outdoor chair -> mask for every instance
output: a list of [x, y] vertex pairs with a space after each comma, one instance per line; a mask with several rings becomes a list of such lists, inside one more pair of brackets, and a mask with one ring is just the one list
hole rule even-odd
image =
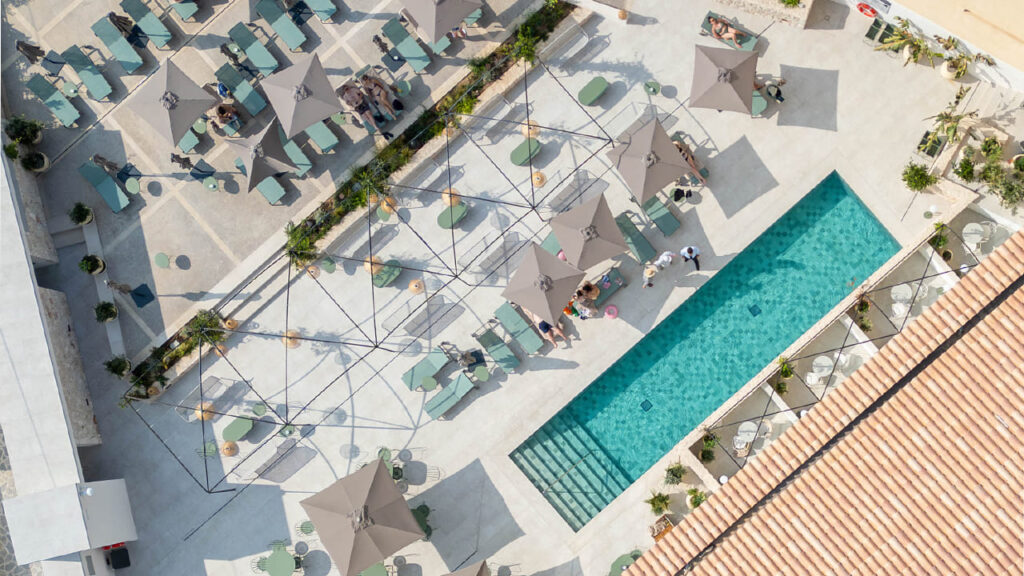
[[654, 196], [647, 201], [642, 207], [645, 214], [651, 219], [662, 234], [667, 237], [672, 236], [680, 227], [680, 223], [669, 207], [658, 197]]
[[195, 15], [198, 11], [198, 4], [193, 0], [180, 0], [171, 3], [171, 7], [178, 15], [181, 20], [185, 22], [194, 21]]
[[436, 219], [439, 227], [446, 230], [451, 229], [458, 225], [465, 217], [468, 213], [468, 205], [463, 202], [454, 205], [445, 207]]
[[102, 168], [94, 163], [90, 160], [81, 165], [78, 170], [82, 176], [100, 195], [114, 213], [118, 213], [129, 205], [129, 198], [121, 189], [113, 178]]
[[510, 161], [517, 166], [525, 166], [541, 152], [542, 144], [535, 138], [525, 138], [521, 144], [510, 153]]
[[272, 176], [269, 176], [257, 184], [256, 188], [259, 193], [266, 199], [269, 204], [274, 205], [278, 204], [286, 194], [286, 191], [276, 178]]
[[425, 404], [424, 408], [428, 415], [435, 420], [440, 419], [476, 386], [464, 372], [459, 374], [455, 381], [443, 388], [431, 397]]
[[318, 149], [321, 154], [330, 154], [335, 151], [335, 147], [339, 144], [339, 140], [336, 136], [323, 121], [318, 121], [304, 130], [310, 140]]
[[712, 17], [724, 21], [737, 30], [747, 35], [737, 44], [734, 40], [716, 39], [730, 47], [745, 51], [751, 51], [755, 49], [758, 39], [752, 32], [738, 25], [736, 21], [714, 13], [709, 11], [702, 20], [701, 25], [701, 35], [709, 36], [714, 38], [711, 32], [711, 26], [707, 18]]
[[416, 73], [422, 73], [430, 63], [430, 57], [408, 32], [397, 18], [392, 18], [382, 26], [382, 32], [400, 54], [410, 65]]
[[305, 175], [312, 167], [312, 163], [294, 140], [288, 140], [285, 135], [283, 129], [279, 128], [280, 138], [284, 145], [285, 153], [297, 168], [293, 171], [296, 176], [301, 177]]
[[554, 232], [549, 232], [548, 234], [540, 245], [541, 248], [550, 253], [557, 256], [561, 249], [561, 247]]
[[760, 90], [754, 89], [752, 94], [751, 115], [753, 117], [761, 117], [767, 109], [768, 103], [763, 94]]
[[126, 72], [130, 74], [139, 68], [143, 63], [142, 57], [107, 17], [104, 16], [90, 27], [94, 33], [111, 52], [114, 59], [118, 61]]
[[472, 12], [464, 18], [463, 23], [467, 26], [475, 26], [481, 18], [483, 14], [482, 8], [478, 8]]
[[88, 94], [92, 99], [100, 101], [107, 99], [112, 92], [112, 88], [97, 68], [92, 60], [76, 45], [72, 45], [60, 55], [79, 77], [86, 88]]
[[266, 20], [271, 27], [291, 51], [296, 52], [301, 51], [301, 46], [308, 40], [306, 36], [286, 11], [274, 0], [260, 0], [256, 3], [255, 8], [262, 18]]
[[248, 112], [251, 116], [255, 116], [265, 108], [267, 104], [263, 97], [256, 91], [250, 83], [243, 78], [239, 71], [232, 67], [230, 63], [225, 63], [214, 73], [217, 80], [227, 86], [233, 96]]
[[81, 115], [63, 93], [47, 80], [38, 74], [33, 74], [26, 84], [30, 91], [39, 98], [64, 127], [75, 127], [80, 116]]
[[428, 517], [430, 513], [429, 507], [426, 504], [422, 504], [411, 510], [415, 519], [425, 534], [424, 540], [429, 540], [432, 533], [432, 529], [428, 522]]
[[636, 226], [631, 219], [628, 212], [615, 216], [615, 221], [623, 235], [627, 245], [633, 255], [639, 263], [643, 264], [655, 258], [657, 254], [654, 248], [647, 239]]
[[513, 304], [505, 301], [495, 312], [495, 317], [498, 321], [528, 355], [537, 353], [544, 346], [544, 341], [531, 322], [527, 320]]
[[446, 353], [439, 346], [431, 351], [415, 365], [403, 374], [402, 380], [410, 391], [421, 387], [426, 391], [430, 391], [437, 387], [436, 375], [449, 363], [450, 359]]
[[151, 11], [141, 0], [121, 0], [120, 5], [131, 18], [135, 21], [136, 25], [154, 45], [159, 49], [165, 48], [172, 38], [171, 33], [161, 21], [158, 16]]
[[279, 65], [278, 61], [263, 43], [258, 40], [254, 33], [245, 23], [239, 22], [229, 30], [228, 34], [230, 39], [243, 51], [251, 64], [261, 75], [267, 76], [276, 71]]
[[599, 277], [591, 282], [601, 290], [597, 297], [593, 299], [594, 306], [599, 308], [610, 299], [610, 297], [627, 284], [619, 269], [618, 265], [611, 268]]
[[329, 22], [334, 14], [337, 12], [337, 7], [333, 0], [304, 0], [309, 9], [323, 22]]
[[[693, 158], [696, 165], [697, 165], [699, 174], [706, 179], [709, 175], [709, 171], [707, 169], [697, 156], [693, 152], [692, 148], [685, 140], [684, 132], [678, 131], [672, 135], [671, 139], [682, 146]], [[700, 180], [692, 174], [687, 174], [688, 181], [691, 186], [695, 186], [700, 185]]]
[[200, 142], [198, 137], [191, 128], [190, 128], [178, 143], [177, 145], [184, 153], [192, 153], [196, 146], [198, 146]]
[[507, 373], [513, 372], [520, 366], [521, 362], [501, 336], [494, 331], [494, 327], [498, 322], [494, 319], [490, 319], [478, 332], [473, 334], [474, 339], [483, 347], [495, 362], [499, 366]]
[[880, 32], [885, 27], [885, 22], [880, 18], [874, 18], [873, 21], [865, 35], [864, 40], [866, 44], [872, 45], [876, 43]]

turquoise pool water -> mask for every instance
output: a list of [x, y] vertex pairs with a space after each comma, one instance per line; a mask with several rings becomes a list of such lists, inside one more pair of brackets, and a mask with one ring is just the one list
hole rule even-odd
[[[682, 439], [849, 293], [851, 278], [861, 282], [898, 251], [899, 245], [834, 171], [711, 279], [509, 456], [574, 529], [578, 530]], [[680, 274], [678, 261], [669, 274]]]

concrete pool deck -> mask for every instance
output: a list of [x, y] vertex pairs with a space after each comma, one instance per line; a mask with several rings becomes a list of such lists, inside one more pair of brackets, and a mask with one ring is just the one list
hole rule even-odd
[[[531, 117], [543, 126], [598, 133], [570, 98], [596, 74], [613, 84], [594, 112], [598, 123], [613, 135], [642, 108], [653, 103], [671, 126], [692, 135], [711, 174], [710, 186], [679, 213], [682, 229], [667, 239], [647, 223], [642, 230], [659, 251], [694, 243], [703, 249], [701, 274], [677, 265], [659, 275], [652, 289], [640, 290], [640, 266], [625, 257], [618, 259], [631, 284], [615, 298], [621, 317], [572, 323], [573, 344], [526, 359], [518, 374], [500, 375], [459, 403], [447, 421], [431, 422], [422, 410], [425, 394], [406, 390], [399, 376], [428, 349], [445, 339], [463, 348], [476, 347], [470, 336], [498, 306], [506, 270], [477, 288], [445, 280], [446, 269], [509, 226], [522, 239], [545, 237], [544, 221], [535, 213], [487, 201], [512, 201], [529, 178], [528, 168], [501, 167], [514, 181], [503, 185], [485, 159], [504, 161], [522, 138], [517, 127], [478, 147], [458, 140], [450, 163], [461, 170], [453, 185], [478, 197], [456, 239], [456, 256], [427, 254], [411, 229], [430, 235], [429, 246], [445, 245], [434, 220], [442, 205], [437, 195], [396, 193], [402, 218], [414, 227], [372, 223], [374, 233], [385, 237], [374, 252], [435, 273], [404, 272], [394, 287], [377, 292], [370, 305], [366, 271], [356, 263], [340, 263], [335, 274], [296, 275], [285, 303], [284, 273], [245, 297], [256, 303], [253, 317], [240, 319], [254, 330], [279, 335], [286, 327], [321, 339], [364, 338], [374, 323], [366, 305], [375, 306], [381, 321], [415, 302], [404, 286], [413, 278], [425, 277], [429, 292], [459, 305], [422, 339], [399, 330], [381, 344], [398, 353], [306, 341], [287, 352], [277, 336], [237, 336], [229, 340], [226, 358], [204, 360], [203, 373], [234, 382], [245, 379], [273, 404], [285, 404], [310, 416], [296, 423], [318, 426], [300, 442], [292, 466], [237, 492], [210, 495], [201, 489], [131, 411], [115, 408], [123, 384], [102, 373], [103, 343], [82, 347], [97, 360], [86, 365], [105, 445], [82, 452], [86, 477], [126, 477], [141, 541], [132, 544], [133, 574], [248, 574], [251, 558], [266, 553], [272, 540], [297, 539], [294, 526], [305, 518], [297, 502], [373, 458], [380, 446], [409, 450], [406, 468], [411, 504], [429, 504], [434, 537], [405, 549], [402, 576], [445, 573], [473, 560], [487, 559], [518, 574], [604, 574], [615, 556], [651, 544], [646, 527], [654, 520], [643, 500], [664, 474], [658, 464], [580, 531], [574, 534], [506, 456], [831, 171], [837, 170], [902, 246], [914, 245], [933, 225], [921, 215], [933, 204], [942, 216], [958, 210], [941, 196], [912, 197], [898, 177], [932, 115], [950, 101], [956, 88], [925, 67], [905, 67], [859, 42], [867, 22], [844, 7], [821, 1], [812, 20], [828, 15], [831, 29], [794, 30], [740, 14], [744, 25], [764, 32], [759, 72], [787, 76], [785, 107], [770, 105], [767, 119], [685, 108], [694, 49], [699, 18], [714, 5], [701, 1], [667, 14], [651, 1], [636, 3], [632, 25], [595, 18], [586, 26], [594, 44], [569, 72], [555, 71], [570, 96], [546, 73], [530, 73]], [[167, 405], [136, 406], [178, 458], [202, 482], [201, 427], [186, 423]], [[544, 130], [545, 149], [559, 151], [537, 159], [549, 177], [566, 173], [599, 146], [599, 140]], [[615, 213], [633, 209], [620, 180], [599, 154], [583, 168], [608, 184], [603, 191]], [[982, 116], [1006, 112], [1018, 96], [978, 86]], [[343, 236], [330, 250], [356, 259], [367, 248], [365, 235]], [[258, 448], [250, 441], [242, 450], [258, 464], [273, 454], [280, 440]], [[182, 399], [199, 379], [198, 373], [168, 390], [166, 400]], [[253, 395], [245, 390], [224, 409], [230, 416], [246, 412]], [[213, 482], [239, 459], [210, 459]], [[665, 87], [661, 95], [648, 97], [641, 84], [655, 78]], [[306, 573], [320, 574], [324, 554], [313, 538], [314, 564]], [[326, 299], [325, 289], [352, 313], [351, 321]], [[210, 429], [218, 435], [231, 416], [214, 418]], [[430, 183], [440, 177], [429, 169], [412, 177]], [[272, 436], [273, 427], [254, 433], [257, 442]], [[245, 486], [231, 476], [218, 489]], [[75, 330], [91, 320], [78, 310]], [[523, 93], [513, 90], [508, 99], [522, 101]]]

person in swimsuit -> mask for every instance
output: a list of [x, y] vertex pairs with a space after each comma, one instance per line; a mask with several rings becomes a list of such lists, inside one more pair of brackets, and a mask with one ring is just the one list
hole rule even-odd
[[391, 101], [389, 91], [384, 83], [378, 79], [365, 73], [360, 79], [360, 83], [373, 99], [376, 104], [393, 118], [397, 118], [396, 108]]
[[531, 312], [530, 315], [544, 338], [550, 342], [557, 349], [556, 335], [566, 341], [568, 348], [568, 339], [565, 334], [558, 325], [552, 325]]
[[368, 104], [363, 94], [359, 89], [352, 85], [347, 85], [343, 90], [341, 95], [344, 102], [353, 108], [357, 115], [366, 123], [373, 126], [386, 140], [390, 140], [393, 136], [390, 132], [384, 131], [375, 120]]
[[678, 141], [673, 141], [674, 144], [679, 151], [684, 160], [686, 161], [690, 168], [691, 173], [695, 177], [704, 185], [706, 185], [706, 179], [701, 175], [699, 166], [697, 164], [696, 160], [693, 155], [688, 146]]
[[739, 30], [733, 26], [726, 20], [709, 16], [707, 20], [709, 22], [711, 30], [711, 35], [717, 39], [731, 41], [738, 47], [747, 34]]

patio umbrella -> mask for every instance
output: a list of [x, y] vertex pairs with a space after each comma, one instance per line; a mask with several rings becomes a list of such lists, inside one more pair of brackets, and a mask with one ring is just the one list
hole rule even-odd
[[757, 60], [757, 51], [743, 51], [697, 45], [694, 67], [694, 78], [691, 85], [690, 106], [750, 113]]
[[261, 83], [265, 93], [277, 115], [288, 139], [292, 138], [313, 124], [343, 110], [341, 102], [329, 80], [318, 56], [314, 54], [297, 60], [294, 64], [267, 77]]
[[482, 0], [402, 0], [410, 20], [415, 25], [418, 35], [425, 41], [432, 44], [438, 42], [447, 32], [460, 25], [469, 14], [483, 6]]
[[689, 167], [656, 117], [638, 119], [624, 132], [618, 137], [616, 145], [607, 154], [614, 164], [633, 196], [642, 205], [670, 183], [689, 173]]
[[382, 460], [377, 458], [373, 463], [339, 480], [320, 492], [300, 502], [312, 522], [321, 541], [342, 576], [353, 576], [394, 554], [409, 544], [423, 538], [424, 534]]
[[550, 222], [550, 226], [558, 241], [568, 262], [581, 270], [585, 270], [607, 259], [625, 252], [628, 248], [603, 195], [601, 195], [573, 209], [555, 216]]
[[250, 191], [266, 178], [282, 172], [296, 170], [295, 166], [285, 151], [278, 120], [276, 118], [260, 132], [242, 141], [227, 140], [228, 145], [242, 162], [247, 176], [246, 190]]
[[503, 297], [523, 307], [551, 324], [555, 324], [560, 315], [584, 277], [584, 272], [564, 262], [535, 243], [531, 243], [526, 255], [513, 275], [503, 293]]
[[168, 59], [148, 82], [144, 82], [130, 102], [130, 107], [156, 130], [164, 138], [176, 145], [189, 130], [197, 119], [217, 102], [216, 98], [201, 88], [174, 63]]
[[482, 562], [475, 563], [465, 568], [456, 571], [447, 575], [448, 576], [491, 576], [490, 570], [485, 561], [480, 561]]

